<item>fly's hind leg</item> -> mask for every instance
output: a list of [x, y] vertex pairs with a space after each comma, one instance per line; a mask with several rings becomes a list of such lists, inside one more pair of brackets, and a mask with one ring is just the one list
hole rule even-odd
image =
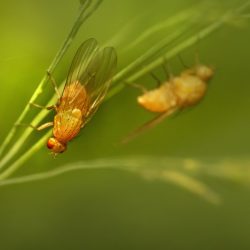
[[61, 96], [56, 82], [50, 71], [47, 70], [47, 75], [53, 86], [55, 91], [58, 98], [59, 100]]
[[18, 126], [25, 126], [30, 127], [37, 131], [40, 131], [49, 127], [51, 127], [55, 124], [52, 122], [48, 122], [46, 123], [41, 125], [37, 127], [31, 124], [19, 123], [15, 125]]
[[136, 88], [142, 91], [142, 93], [147, 93], [148, 91], [143, 85], [135, 83], [126, 82], [126, 86], [127, 84], [128, 86]]
[[175, 113], [178, 109], [179, 108], [173, 108], [166, 112], [164, 112], [159, 114], [149, 121], [145, 123], [130, 133], [125, 137], [122, 139], [120, 143], [123, 144], [125, 144], [132, 140], [143, 133], [154, 127], [161, 122], [166, 118], [170, 116]]

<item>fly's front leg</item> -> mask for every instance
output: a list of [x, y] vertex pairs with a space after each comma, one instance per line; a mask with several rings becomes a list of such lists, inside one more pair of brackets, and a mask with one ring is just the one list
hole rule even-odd
[[51, 127], [55, 124], [52, 122], [48, 122], [46, 123], [41, 125], [37, 127], [31, 124], [27, 124], [23, 123], [16, 124], [16, 126], [25, 126], [30, 127], [37, 131], [40, 131], [49, 127]]
[[48, 122], [44, 124], [43, 124], [38, 127], [32, 126], [35, 130], [40, 131], [49, 127], [51, 127], [55, 124], [52, 122]]
[[48, 70], [47, 73], [48, 77], [52, 84], [57, 95], [58, 99], [60, 99], [61, 95], [60, 95], [58, 87], [56, 82], [54, 78], [50, 72]]
[[136, 83], [132, 83], [126, 82], [126, 85], [139, 89], [144, 93], [147, 93], [148, 91], [144, 86]]
[[34, 103], [30, 102], [29, 104], [32, 106], [37, 108], [50, 110], [55, 109], [56, 111], [57, 107], [56, 105], [47, 106], [44, 106]]

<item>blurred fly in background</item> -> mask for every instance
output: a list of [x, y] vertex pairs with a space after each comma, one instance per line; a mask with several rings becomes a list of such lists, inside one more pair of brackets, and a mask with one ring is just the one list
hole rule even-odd
[[[207, 82], [211, 79], [214, 74], [213, 68], [199, 63], [197, 59], [196, 65], [190, 68], [185, 69], [179, 76], [170, 75], [167, 81], [163, 82], [159, 79], [153, 74], [151, 75], [158, 81], [158, 87], [152, 90], [148, 90], [143, 86], [136, 84], [132, 84], [132, 86], [142, 89], [143, 95], [138, 96], [137, 100], [138, 104], [147, 110], [154, 113], [158, 114], [155, 118], [144, 124], [132, 132], [126, 137], [122, 141], [122, 143], [126, 143], [134, 138], [141, 133], [148, 129], [153, 127], [167, 117], [178, 111], [180, 111], [186, 108], [197, 104], [201, 100], [202, 100], [207, 90]], [[168, 70], [164, 68], [167, 75], [169, 75]]]

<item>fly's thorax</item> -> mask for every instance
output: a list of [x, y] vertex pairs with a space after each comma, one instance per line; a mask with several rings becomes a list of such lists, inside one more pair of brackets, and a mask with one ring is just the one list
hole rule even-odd
[[172, 84], [174, 89], [174, 92], [178, 98], [178, 102], [180, 107], [183, 107], [195, 104], [196, 103], [202, 99], [205, 94], [207, 88], [207, 84], [201, 79], [198, 77], [194, 75], [187, 74], [183, 74], [179, 77], [174, 77], [171, 81]]
[[214, 73], [214, 69], [211, 67], [204, 65], [200, 65], [196, 66], [196, 75], [201, 79], [205, 81], [207, 81], [211, 79], [213, 77]]
[[48, 149], [49, 149], [55, 154], [62, 153], [67, 149], [67, 145], [66, 144], [59, 141], [56, 138], [52, 137], [48, 139], [47, 144]]
[[72, 110], [72, 106], [73, 107], [81, 109], [87, 108], [87, 103], [89, 102], [86, 90], [84, 86], [80, 84], [80, 82], [79, 81], [75, 81], [65, 86], [65, 88], [63, 94], [60, 99], [58, 107], [58, 111], [60, 112], [61, 111]]
[[206, 81], [210, 80], [213, 77], [214, 73], [214, 69], [212, 67], [200, 64], [199, 64], [194, 67], [186, 70], [181, 74], [182, 76], [187, 75], [193, 75], [199, 77], [201, 80]]
[[85, 99], [87, 97], [87, 93], [85, 87], [78, 81], [76, 81], [71, 83], [66, 86], [64, 92], [64, 96], [62, 97], [68, 98], [69, 102], [70, 100], [71, 99]]
[[80, 109], [74, 108], [74, 109], [61, 112], [57, 113], [54, 118], [54, 125], [58, 127], [64, 126], [68, 124], [72, 124], [79, 123], [81, 120], [82, 122], [82, 113]]
[[177, 99], [172, 87], [168, 82], [163, 84], [158, 88], [147, 92], [137, 98], [138, 103], [146, 109], [152, 112], [156, 112], [158, 113], [165, 112], [176, 106], [177, 102]]

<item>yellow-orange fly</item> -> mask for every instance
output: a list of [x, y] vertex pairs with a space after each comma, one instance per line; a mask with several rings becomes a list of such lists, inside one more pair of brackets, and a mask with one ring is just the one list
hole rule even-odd
[[[127, 142], [146, 130], [153, 127], [167, 117], [179, 110], [183, 110], [184, 108], [192, 106], [198, 103], [204, 96], [206, 92], [207, 88], [207, 82], [211, 79], [214, 74], [214, 70], [210, 67], [202, 64], [198, 64], [193, 67], [185, 70], [178, 76], [171, 76], [170, 79], [162, 83], [158, 88], [151, 90], [147, 90], [143, 87], [144, 93], [137, 98], [137, 103], [147, 110], [154, 113], [159, 113], [156, 117], [141, 126], [127, 136], [122, 142], [123, 143]], [[141, 87], [136, 85], [134, 86]]]
[[97, 42], [93, 37], [83, 42], [77, 51], [73, 59], [63, 91], [56, 105], [52, 107], [57, 111], [53, 122], [46, 123], [37, 128], [39, 130], [52, 126], [53, 126], [53, 137], [49, 138], [47, 142], [47, 147], [51, 150], [54, 155], [64, 152], [67, 147], [67, 143], [77, 136], [81, 128], [88, 122], [95, 112], [104, 98], [105, 95], [108, 89], [117, 64], [117, 58], [115, 49], [111, 47], [107, 47], [100, 49]]

